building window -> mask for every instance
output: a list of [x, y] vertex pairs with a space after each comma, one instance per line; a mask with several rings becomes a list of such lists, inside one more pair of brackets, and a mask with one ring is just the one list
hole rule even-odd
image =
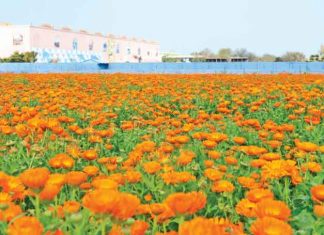
[[60, 43], [59, 38], [55, 38], [54, 43], [54, 47], [56, 48], [60, 48]]
[[129, 47], [127, 50], [127, 54], [130, 55], [131, 53], [131, 49]]
[[74, 39], [73, 41], [72, 48], [73, 46], [73, 50], [77, 50], [78, 48], [78, 43], [77, 39]]
[[90, 41], [89, 46], [89, 50], [92, 51], [94, 46], [94, 42], [92, 41]]
[[141, 55], [141, 48], [138, 48], [138, 55]]
[[156, 52], [156, 57], [160, 56], [159, 55], [159, 52]]
[[14, 35], [13, 36], [13, 45], [22, 45], [23, 43], [23, 35], [21, 34], [16, 34]]
[[147, 51], [147, 56], [150, 56], [150, 51]]
[[120, 46], [121, 45], [117, 44], [116, 49], [116, 54], [119, 54], [120, 52]]
[[107, 47], [108, 49], [107, 43], [104, 43], [103, 46], [103, 52], [107, 52]]

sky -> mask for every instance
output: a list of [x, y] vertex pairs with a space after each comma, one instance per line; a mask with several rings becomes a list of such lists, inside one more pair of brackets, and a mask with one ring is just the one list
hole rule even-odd
[[300, 51], [308, 55], [317, 53], [324, 42], [324, 0], [319, 0], [0, 0], [0, 22], [9, 22], [15, 24], [30, 24], [37, 25], [48, 22], [56, 27], [68, 26], [75, 30], [84, 29], [90, 32], [112, 33], [118, 35], [143, 38], [160, 42], [162, 52], [173, 52], [186, 54], [208, 48], [216, 52], [221, 48], [245, 48], [259, 55], [270, 53], [280, 56], [287, 51]]

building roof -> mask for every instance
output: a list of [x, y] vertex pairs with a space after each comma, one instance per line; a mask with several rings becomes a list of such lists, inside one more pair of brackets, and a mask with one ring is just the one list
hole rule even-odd
[[0, 22], [0, 26], [16, 27], [21, 26], [26, 26], [38, 28], [44, 28], [52, 30], [62, 31], [74, 33], [86, 34], [92, 36], [107, 37], [117, 39], [121, 39], [131, 41], [135, 41], [139, 42], [155, 44], [159, 44], [158, 42], [149, 40], [144, 40], [139, 38], [122, 36], [118, 36], [111, 34], [107, 34], [105, 35], [99, 32], [94, 33], [88, 32], [88, 31], [84, 29], [80, 29], [79, 31], [76, 31], [72, 29], [69, 27], [65, 26], [61, 28], [57, 28], [52, 25], [48, 23], [45, 23], [38, 26], [36, 25], [14, 25], [8, 22]]

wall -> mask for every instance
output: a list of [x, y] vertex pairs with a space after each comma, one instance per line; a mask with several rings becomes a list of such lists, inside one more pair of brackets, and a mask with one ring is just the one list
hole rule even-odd
[[[76, 40], [78, 45], [77, 46], [77, 51], [89, 51], [89, 46], [92, 41], [93, 44], [93, 48], [92, 52], [100, 53], [103, 59], [107, 61], [107, 52], [103, 52], [103, 44], [108, 42], [107, 38], [103, 36], [77, 32], [62, 30], [48, 28], [31, 26], [31, 47], [34, 48], [58, 49], [62, 50], [71, 51], [73, 50], [73, 41]], [[60, 44], [60, 48], [56, 48], [53, 43], [57, 40]]]
[[[24, 52], [31, 51], [30, 40], [30, 28], [28, 25], [14, 26], [4, 26], [0, 25], [0, 58], [5, 58], [11, 56], [15, 51]], [[14, 38], [19, 39], [20, 36], [22, 40], [18, 42], [20, 40], [16, 40], [16, 45], [14, 45]]]
[[[136, 57], [141, 57], [143, 63], [148, 62], [161, 62], [162, 58], [160, 54], [160, 47], [158, 43], [150, 42], [144, 41], [146, 40], [136, 39], [129, 39], [125, 37], [120, 37], [122, 38], [114, 38], [112, 39], [113, 43], [113, 56], [112, 61], [117, 62], [115, 63], [129, 62], [134, 63], [138, 62], [138, 58]], [[118, 54], [116, 50], [119, 45], [119, 52]], [[140, 49], [140, 55], [138, 52], [139, 47]], [[130, 49], [130, 54], [128, 53], [128, 49]]]
[[276, 63], [264, 62], [256, 63], [258, 62], [245, 62], [241, 63], [113, 63], [109, 64], [108, 69], [102, 69], [95, 63], [78, 63], [56, 64], [38, 64], [0, 63], [0, 73], [62, 73], [66, 72], [77, 73], [267, 73], [265, 74], [274, 73], [324, 73], [324, 62], [313, 62], [309, 63], [293, 62], [289, 63], [283, 62]]
[[109, 72], [140, 73], [282, 73], [286, 72], [291, 73], [324, 73], [324, 62], [303, 63], [299, 62], [281, 62], [277, 63], [265, 62], [237, 62], [229, 63], [224, 63], [144, 63], [140, 64], [124, 63], [113, 63], [109, 65]]
[[[161, 62], [162, 58], [160, 54], [160, 47], [159, 43], [135, 38], [130, 38], [123, 36], [118, 37], [113, 35], [103, 35], [96, 33], [88, 33], [85, 31], [76, 31], [66, 28], [59, 29], [54, 28], [50, 25], [37, 26], [27, 25], [23, 26], [15, 25], [0, 25], [0, 58], [9, 57], [15, 51], [24, 52], [33, 50], [38, 53], [37, 63], [48, 63], [53, 61], [57, 61], [61, 63], [78, 62], [82, 62], [90, 59], [103, 62], [113, 61], [114, 62], [139, 62], [138, 57], [142, 57], [142, 62]], [[21, 45], [13, 45], [13, 35], [21, 35], [24, 39]], [[77, 49], [73, 49], [73, 41], [77, 40]], [[54, 45], [55, 41], [59, 43], [59, 47]], [[119, 52], [118, 54], [116, 48], [119, 44]], [[137, 53], [139, 48], [141, 49], [141, 54]], [[94, 49], [89, 49], [91, 43]], [[107, 48], [104, 50], [104, 44], [107, 44]]]

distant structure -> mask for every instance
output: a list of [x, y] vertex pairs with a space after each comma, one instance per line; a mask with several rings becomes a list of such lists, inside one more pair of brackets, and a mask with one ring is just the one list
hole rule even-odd
[[182, 55], [171, 53], [165, 53], [164, 55], [163, 53], [162, 60], [165, 62], [248, 62], [248, 58], [246, 57], [232, 57], [228, 58], [216, 57], [208, 57], [196, 55]]
[[321, 45], [320, 49], [319, 54], [315, 54], [311, 55], [310, 56], [308, 61], [313, 62], [324, 61], [324, 45]]
[[22, 52], [34, 51], [37, 52], [37, 63], [61, 63], [84, 62], [90, 61], [99, 62], [122, 62], [126, 63], [151, 62], [161, 62], [160, 46], [157, 42], [134, 38], [128, 38], [124, 36], [106, 35], [99, 33], [90, 33], [85, 30], [74, 31], [68, 27], [64, 27], [59, 29], [48, 24], [44, 24], [40, 26], [26, 25], [13, 25], [9, 23], [0, 23], [0, 58], [10, 57], [15, 51]]

